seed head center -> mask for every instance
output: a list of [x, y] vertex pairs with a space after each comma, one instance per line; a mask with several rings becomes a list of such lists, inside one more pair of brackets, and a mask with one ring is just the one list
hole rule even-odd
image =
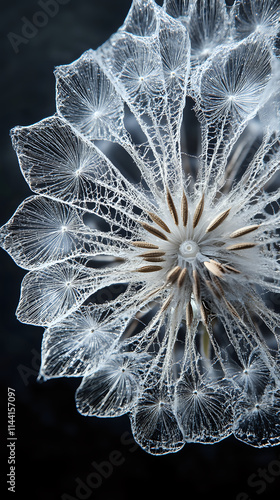
[[199, 250], [199, 248], [196, 242], [192, 240], [184, 240], [186, 241], [182, 242], [179, 248], [179, 258], [180, 256], [183, 261], [191, 261], [195, 259]]

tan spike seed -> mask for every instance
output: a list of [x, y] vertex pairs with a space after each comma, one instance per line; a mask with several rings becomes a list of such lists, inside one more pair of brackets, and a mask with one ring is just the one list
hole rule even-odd
[[172, 295], [168, 297], [163, 304], [161, 308], [160, 313], [164, 312], [167, 309], [171, 302], [173, 298], [173, 295]]
[[238, 250], [249, 249], [255, 247], [256, 245], [255, 243], [247, 242], [249, 243], [243, 242], [245, 243], [239, 243], [226, 247], [226, 250]]
[[164, 262], [165, 260], [164, 258], [160, 257], [150, 257], [148, 258], [144, 258], [144, 261], [149, 262]]
[[193, 309], [190, 302], [189, 302], [186, 307], [186, 319], [187, 327], [190, 328], [193, 320]]
[[225, 299], [224, 300], [224, 301], [227, 307], [231, 314], [238, 318], [241, 322], [242, 321], [240, 317], [240, 316], [236, 310], [232, 305], [232, 304]]
[[216, 298], [221, 299], [221, 295], [220, 293], [213, 285], [209, 280], [205, 280], [205, 283], [212, 293], [212, 294], [216, 296]]
[[211, 273], [220, 278], [221, 277], [224, 275], [225, 271], [222, 265], [218, 262], [212, 259], [208, 260], [210, 261], [205, 261], [204, 264], [205, 266]]
[[178, 286], [181, 287], [184, 283], [187, 271], [187, 269], [185, 268], [183, 269], [182, 269], [179, 275], [178, 280]]
[[255, 224], [257, 225], [246, 226], [242, 228], [235, 230], [234, 232], [230, 234], [230, 238], [236, 238], [247, 234], [254, 231], [260, 227], [260, 225]]
[[170, 229], [169, 228], [160, 217], [159, 218], [156, 214], [149, 212], [148, 213], [149, 217], [158, 225], [165, 231], [169, 233], [171, 233]]
[[181, 267], [179, 266], [175, 266], [167, 275], [167, 281], [172, 283], [172, 284], [176, 281], [179, 276], [181, 272]]
[[224, 265], [224, 267], [227, 271], [232, 272], [236, 274], [241, 274], [241, 271], [240, 271], [233, 267], [229, 265]]
[[185, 192], [183, 192], [182, 200], [181, 205], [181, 215], [183, 223], [184, 228], [185, 227], [187, 226], [188, 218], [188, 203], [187, 198]]
[[200, 306], [200, 310], [202, 322], [205, 324], [203, 325], [207, 325], [207, 323], [208, 315], [204, 305], [201, 302]]
[[145, 230], [146, 230], [155, 236], [166, 241], [168, 240], [168, 239], [165, 234], [164, 234], [160, 231], [154, 227], [144, 222], [141, 223], [141, 224]]
[[220, 214], [210, 223], [206, 229], [205, 233], [212, 231], [218, 227], [227, 217], [231, 209], [229, 208]]
[[144, 266], [139, 268], [134, 271], [136, 272], [140, 272], [145, 273], [158, 271], [163, 269], [162, 268], [161, 266], [154, 265], [150, 265], [148, 266]]
[[161, 257], [165, 255], [165, 252], [161, 251], [162, 250], [159, 250], [155, 251], [151, 251], [143, 253], [138, 255], [140, 257], [146, 258], [155, 257]]
[[135, 241], [131, 242], [131, 244], [136, 247], [142, 248], [159, 249], [159, 247], [158, 246], [147, 242], [141, 241]]
[[162, 286], [160, 287], [159, 287], [156, 289], [152, 291], [146, 296], [144, 300], [146, 300], [155, 295], [159, 292], [163, 290], [163, 288], [164, 288], [166, 287]]
[[201, 217], [204, 207], [204, 194], [203, 194], [201, 199], [198, 204], [195, 210], [193, 218], [193, 227], [194, 229], [197, 225]]
[[219, 292], [222, 297], [224, 297], [224, 290], [220, 282], [217, 277], [213, 275], [214, 276], [211, 276], [212, 281], [215, 285]]
[[200, 302], [200, 282], [198, 274], [196, 270], [193, 270], [193, 291], [196, 302]]
[[176, 208], [174, 204], [174, 202], [171, 195], [170, 191], [167, 188], [167, 201], [168, 207], [176, 225], [178, 225], [178, 216]]

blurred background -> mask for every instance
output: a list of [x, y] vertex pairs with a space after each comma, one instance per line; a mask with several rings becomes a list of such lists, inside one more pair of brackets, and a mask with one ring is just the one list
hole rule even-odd
[[[31, 500], [119, 499], [126, 500], [134, 496], [181, 495], [199, 499], [209, 495], [215, 499], [240, 500], [279, 498], [280, 478], [280, 447], [258, 450], [230, 438], [215, 445], [186, 445], [180, 453], [159, 457], [150, 456], [133, 443], [128, 416], [112, 419], [83, 418], [76, 410], [74, 396], [79, 380], [58, 379], [42, 383], [36, 381], [40, 360], [40, 348], [43, 329], [21, 324], [15, 319], [15, 311], [19, 297], [20, 284], [25, 272], [17, 267], [6, 253], [0, 250], [0, 326], [1, 411], [3, 424], [1, 430], [1, 454], [4, 460], [1, 470], [1, 487], [4, 494], [7, 490], [8, 457], [7, 440], [7, 387], [15, 388], [16, 400], [16, 493], [8, 492], [12, 499], [26, 497]], [[14, 125], [29, 125], [55, 113], [55, 92], [53, 70], [56, 65], [71, 63], [89, 48], [95, 49], [109, 37], [122, 23], [130, 6], [130, 0], [60, 0], [56, 14], [41, 16], [43, 0], [14, 0], [1, 4], [1, 70], [0, 225], [6, 222], [23, 199], [31, 194], [19, 170], [16, 156], [11, 147], [9, 131]], [[41, 26], [34, 29], [33, 19]]]

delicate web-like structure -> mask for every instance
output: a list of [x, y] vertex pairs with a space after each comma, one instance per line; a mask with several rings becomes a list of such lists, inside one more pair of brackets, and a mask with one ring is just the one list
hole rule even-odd
[[280, 290], [279, 238], [280, 94], [279, 26], [280, 8], [278, 0], [240, 0], [228, 8], [223, 0], [165, 0], [162, 8], [152, 0], [134, 0], [123, 26], [97, 51], [89, 50], [74, 63], [56, 68], [57, 90], [57, 113], [29, 127], [17, 127], [12, 130], [12, 139], [24, 177], [35, 194], [24, 201], [1, 231], [1, 245], [27, 273], [23, 281], [17, 315], [21, 322], [45, 326], [40, 377], [83, 377], [76, 394], [77, 409], [84, 415], [115, 417], [128, 412], [136, 441], [149, 453], [160, 454], [178, 451], [187, 442], [213, 443], [233, 434], [239, 439], [257, 447], [280, 444], [280, 345], [277, 295]]

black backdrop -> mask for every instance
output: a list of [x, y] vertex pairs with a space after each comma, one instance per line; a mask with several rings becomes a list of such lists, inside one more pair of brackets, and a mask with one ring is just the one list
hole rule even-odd
[[[35, 381], [38, 370], [42, 329], [20, 324], [14, 315], [19, 295], [20, 283], [24, 273], [1, 249], [0, 253], [1, 383], [1, 413], [3, 420], [1, 431], [1, 451], [4, 461], [1, 470], [1, 488], [7, 492], [8, 455], [7, 440], [7, 388], [14, 388], [16, 395], [16, 493], [8, 492], [10, 498], [22, 498], [26, 495], [29, 500], [118, 499], [125, 500], [135, 496], [167, 495], [202, 498], [209, 495], [216, 499], [239, 500], [279, 498], [280, 476], [280, 447], [259, 450], [247, 446], [232, 438], [215, 445], [186, 445], [180, 453], [159, 457], [150, 456], [133, 444], [128, 417], [109, 419], [85, 418], [78, 414], [75, 407], [74, 394], [79, 380], [58, 379], [41, 384]], [[59, 10], [54, 16], [41, 17], [37, 13], [42, 10], [39, 0], [14, 0], [1, 7], [1, 64], [0, 203], [0, 225], [7, 221], [19, 204], [30, 192], [21, 175], [9, 138], [9, 129], [16, 125], [29, 125], [55, 112], [55, 95], [53, 69], [57, 65], [70, 63], [89, 48], [96, 48], [120, 26], [130, 6], [130, 0], [61, 0]], [[29, 26], [27, 44], [20, 39], [26, 19], [43, 24], [36, 33]]]

